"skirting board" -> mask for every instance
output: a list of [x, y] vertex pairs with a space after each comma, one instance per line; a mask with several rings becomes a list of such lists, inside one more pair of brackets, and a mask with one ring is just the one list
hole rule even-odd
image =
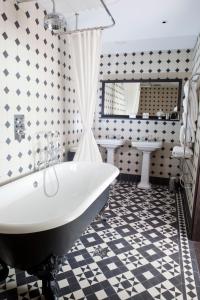
[[180, 186], [179, 185], [180, 192], [181, 190], [181, 194], [182, 198], [181, 196], [183, 202], [183, 206], [185, 218], [186, 226], [188, 237], [188, 239], [192, 239], [192, 218], [190, 212], [188, 203], [187, 198], [187, 196], [184, 188]]
[[[140, 175], [136, 175], [120, 173], [118, 177], [119, 180], [130, 181], [130, 182], [134, 182], [138, 183], [139, 182], [141, 177]], [[150, 175], [150, 182], [153, 184], [164, 185], [168, 185], [169, 183], [169, 178], [152, 177]]]

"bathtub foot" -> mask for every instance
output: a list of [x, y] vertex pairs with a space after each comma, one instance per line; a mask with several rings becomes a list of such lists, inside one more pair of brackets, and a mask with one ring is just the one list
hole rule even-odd
[[109, 216], [110, 205], [109, 200], [104, 206], [102, 210], [100, 211], [99, 215], [99, 219], [104, 222], [107, 222], [109, 219], [110, 214]]
[[63, 258], [62, 257], [54, 256], [49, 257], [47, 260], [37, 267], [31, 270], [28, 270], [28, 273], [37, 276], [41, 281], [42, 279], [42, 293], [44, 296], [46, 300], [58, 300], [59, 298], [59, 286], [56, 280], [56, 276], [59, 271], [61, 268], [63, 262]]
[[101, 221], [106, 222], [107, 222], [109, 218], [108, 214], [105, 213], [100, 216], [101, 220]]
[[0, 282], [4, 281], [8, 276], [9, 272], [9, 270], [6, 264], [1, 260], [0, 261]]
[[44, 296], [46, 300], [56, 300], [60, 299], [58, 297], [59, 287], [56, 281], [54, 280], [56, 279], [48, 280], [44, 280], [46, 279], [42, 280], [42, 293]]

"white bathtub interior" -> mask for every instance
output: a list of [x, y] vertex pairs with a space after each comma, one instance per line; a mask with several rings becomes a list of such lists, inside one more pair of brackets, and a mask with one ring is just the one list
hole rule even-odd
[[[25, 233], [41, 231], [57, 227], [72, 221], [81, 215], [101, 194], [112, 182], [115, 179], [119, 172], [117, 168], [111, 165], [103, 163], [66, 162], [55, 166], [60, 184], [60, 188], [56, 196], [50, 198], [45, 196], [43, 189], [43, 178], [44, 170], [33, 174], [21, 179], [1, 187], [0, 218], [0, 233]], [[56, 179], [52, 167], [45, 170], [46, 174], [46, 184], [48, 192], [53, 192], [56, 188]], [[38, 182], [38, 187], [34, 188], [34, 182]]]

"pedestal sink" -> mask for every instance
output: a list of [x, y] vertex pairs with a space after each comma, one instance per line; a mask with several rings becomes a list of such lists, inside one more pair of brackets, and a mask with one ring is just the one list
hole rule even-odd
[[149, 182], [150, 161], [150, 158], [151, 152], [155, 151], [161, 148], [162, 146], [162, 142], [160, 141], [134, 141], [136, 142], [132, 142], [132, 147], [136, 148], [141, 151], [143, 152], [142, 168], [141, 175], [141, 180], [139, 184], [138, 183], [138, 188], [145, 189], [149, 189], [151, 186]]
[[124, 143], [124, 141], [123, 140], [115, 139], [98, 139], [96, 140], [97, 144], [98, 144], [107, 149], [107, 162], [113, 164], [114, 166], [114, 153], [115, 149], [123, 145]]

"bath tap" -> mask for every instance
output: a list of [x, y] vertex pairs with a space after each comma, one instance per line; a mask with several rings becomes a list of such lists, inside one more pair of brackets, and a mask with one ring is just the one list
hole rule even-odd
[[38, 161], [37, 164], [37, 169], [35, 166], [35, 171], [39, 171], [48, 167], [49, 166], [47, 162], [45, 161]]
[[49, 146], [47, 151], [49, 156], [50, 156], [49, 163], [54, 162], [59, 162], [59, 158], [61, 153], [61, 151], [59, 143], [57, 143], [56, 147], [51, 140], [51, 142], [50, 141]]
[[47, 143], [45, 148], [40, 150], [38, 153], [40, 156], [35, 162], [34, 171], [36, 171], [44, 169], [59, 163], [61, 162], [62, 155], [62, 151], [61, 146], [58, 139], [60, 135], [61, 134], [57, 131], [51, 131], [45, 132], [46, 131], [42, 132], [36, 133], [41, 135], [41, 134], [47, 139], [46, 141]]
[[62, 152], [60, 146], [58, 138], [59, 138], [60, 134], [58, 131], [50, 131], [46, 133], [47, 139], [47, 153], [46, 153], [48, 165], [52, 165], [56, 163], [60, 162], [61, 152]]
[[48, 149], [44, 149], [40, 151], [40, 153], [44, 152], [44, 159], [39, 160], [37, 163], [36, 168], [35, 166], [35, 171], [41, 170], [49, 167], [60, 162], [61, 152], [60, 146], [55, 147], [52, 143]]
[[[47, 142], [46, 146], [42, 149], [40, 149], [41, 147], [35, 153], [40, 155], [39, 160], [34, 159], [34, 170], [35, 172], [43, 170], [43, 187], [44, 193], [48, 198], [53, 197], [58, 193], [60, 184], [59, 185], [59, 180], [56, 169], [55, 164], [57, 164], [61, 161], [61, 157], [62, 151], [60, 148], [60, 144], [58, 140], [58, 138], [60, 134], [58, 131], [52, 132], [53, 131], [44, 132], [46, 131], [37, 133], [37, 135], [42, 133]], [[52, 193], [49, 192], [48, 189], [46, 176], [47, 176], [49, 166], [50, 167], [51, 167], [50, 171], [51, 173], [53, 169], [53, 173], [55, 177], [56, 183], [56, 191]]]
[[153, 136], [149, 136], [147, 140], [150, 142], [155, 141], [154, 137]]

